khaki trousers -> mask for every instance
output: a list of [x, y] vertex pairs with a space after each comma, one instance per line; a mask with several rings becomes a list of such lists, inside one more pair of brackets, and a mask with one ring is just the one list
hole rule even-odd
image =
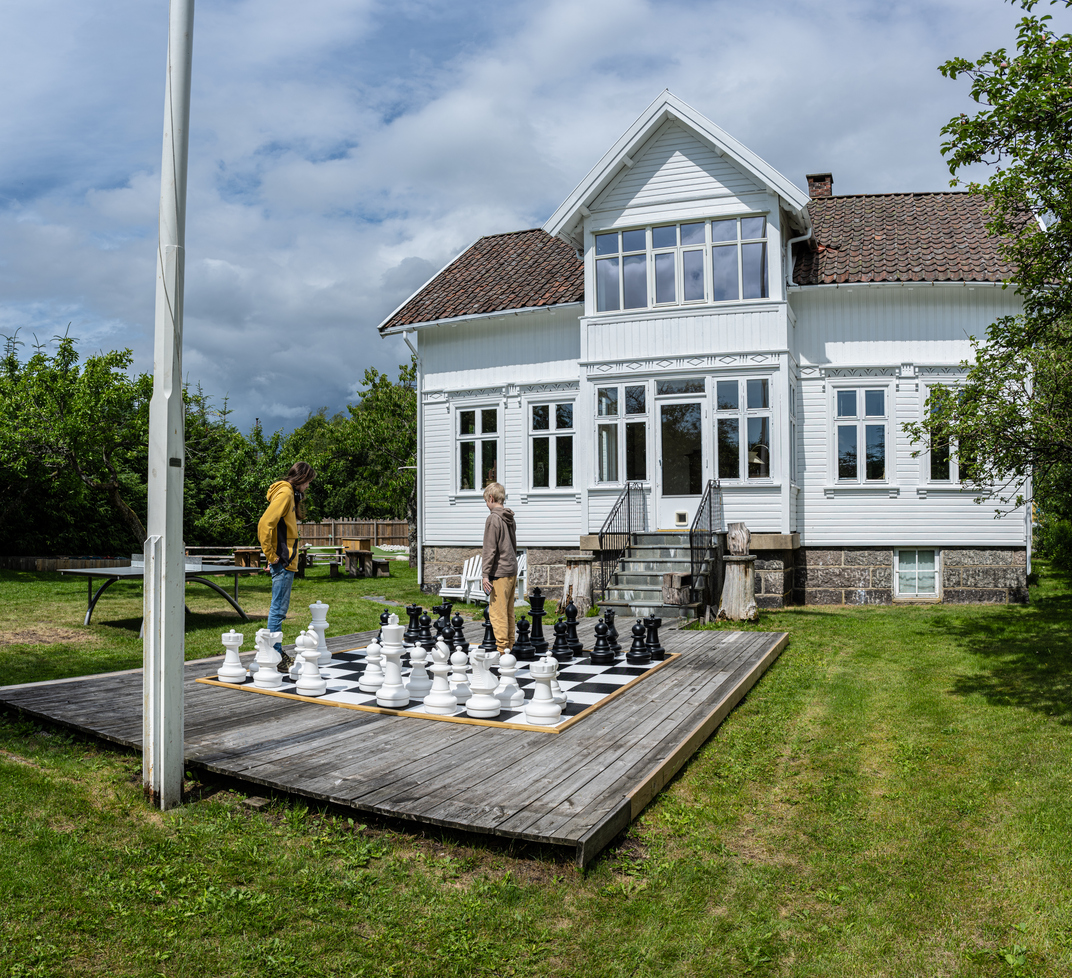
[[515, 637], [515, 628], [514, 605], [517, 581], [517, 577], [504, 577], [493, 580], [489, 603], [489, 616], [495, 635], [497, 651], [501, 654], [508, 648], [513, 648]]

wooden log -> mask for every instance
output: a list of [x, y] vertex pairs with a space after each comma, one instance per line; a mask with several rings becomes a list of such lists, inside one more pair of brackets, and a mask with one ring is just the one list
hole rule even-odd
[[584, 617], [592, 606], [592, 565], [595, 558], [589, 555], [571, 555], [566, 556], [566, 567], [563, 588], [563, 596], [569, 594], [572, 586], [572, 601], [577, 608], [579, 617]]
[[750, 541], [750, 532], [747, 527], [743, 522], [738, 522], [734, 523], [730, 523], [727, 528], [727, 541], [730, 554], [737, 555], [744, 555], [748, 554]]
[[754, 568], [756, 555], [728, 555], [724, 558], [725, 578], [717, 619], [721, 620], [740, 621], [758, 621], [758, 612], [755, 600], [755, 579]]
[[681, 606], [689, 603], [691, 595], [692, 579], [691, 574], [673, 573], [665, 573], [662, 579], [662, 604], [669, 606]]

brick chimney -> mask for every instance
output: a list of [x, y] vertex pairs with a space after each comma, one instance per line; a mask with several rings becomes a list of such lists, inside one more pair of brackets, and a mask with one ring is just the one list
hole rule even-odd
[[818, 173], [816, 174], [807, 174], [806, 177], [808, 185], [809, 194], [810, 198], [827, 197], [832, 195], [832, 173]]

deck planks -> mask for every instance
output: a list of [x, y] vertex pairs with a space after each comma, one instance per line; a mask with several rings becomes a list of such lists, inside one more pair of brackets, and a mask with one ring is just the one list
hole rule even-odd
[[[212, 673], [222, 657], [185, 664], [186, 764], [265, 788], [415, 822], [570, 847], [582, 867], [628, 825], [700, 747], [786, 646], [787, 635], [761, 632], [687, 631], [663, 628], [663, 647], [681, 655], [575, 724], [555, 733], [440, 722], [353, 710], [197, 684], [194, 680]], [[128, 747], [141, 749], [142, 671], [132, 671], [0, 688], [0, 704]], [[332, 651], [363, 646], [376, 633], [368, 632], [327, 638]], [[595, 619], [583, 619], [577, 631], [587, 646], [593, 641]]]

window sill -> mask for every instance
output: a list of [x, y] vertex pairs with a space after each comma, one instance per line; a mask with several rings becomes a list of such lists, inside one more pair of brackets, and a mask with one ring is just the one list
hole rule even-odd
[[930, 494], [947, 496], [958, 495], [976, 495], [980, 490], [974, 488], [970, 488], [959, 484], [939, 483], [929, 483], [925, 485], [917, 486], [916, 491], [919, 498], [925, 498]]
[[652, 317], [661, 318], [679, 314], [683, 311], [695, 312], [699, 311], [717, 314], [747, 309], [752, 310], [766, 306], [773, 309], [787, 305], [784, 299], [762, 298], [761, 299], [729, 300], [722, 302], [699, 301], [672, 305], [663, 305], [633, 309], [606, 311], [595, 311], [585, 317], [590, 321], [603, 323], [618, 320], [625, 321]]
[[758, 488], [771, 489], [780, 489], [783, 484], [770, 479], [754, 479], [750, 480], [739, 480], [735, 481], [719, 480], [722, 491], [730, 490], [737, 490], [741, 491]]
[[[628, 483], [595, 483], [588, 486], [588, 492], [602, 492], [620, 494], [625, 488]], [[639, 484], [643, 490], [649, 490], [652, 484], [646, 480], [630, 480], [630, 484]]]
[[531, 489], [521, 493], [519, 499], [521, 504], [526, 504], [531, 501], [544, 500], [561, 500], [572, 499], [579, 504], [581, 500], [581, 494], [579, 490], [573, 487], [544, 488]]
[[823, 487], [826, 498], [834, 498], [835, 494], [848, 492], [855, 493], [859, 492], [879, 494], [888, 494], [889, 498], [897, 498], [900, 494], [900, 485], [885, 483], [845, 483], [827, 484]]
[[934, 594], [922, 594], [918, 595], [894, 595], [893, 602], [897, 604], [928, 604], [941, 603], [941, 596]]

